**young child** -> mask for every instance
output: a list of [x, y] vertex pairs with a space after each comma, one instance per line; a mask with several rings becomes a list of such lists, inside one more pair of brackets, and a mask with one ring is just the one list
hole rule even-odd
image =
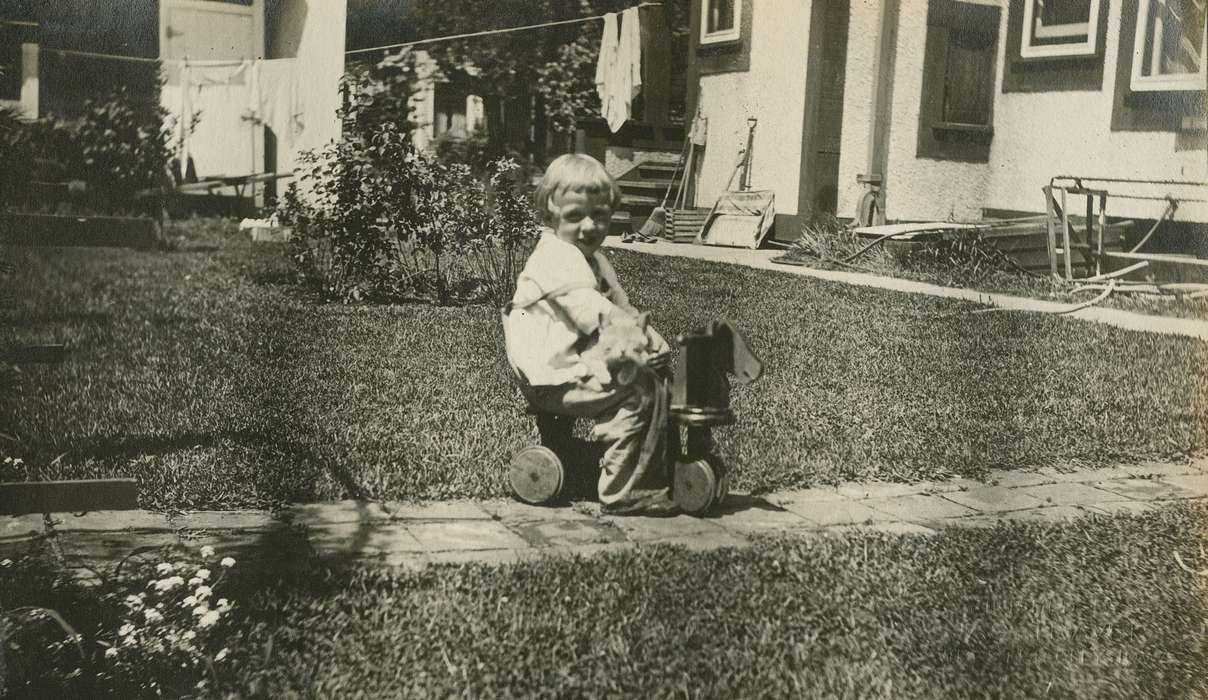
[[668, 494], [661, 449], [650, 449], [664, 434], [666, 417], [656, 415], [657, 371], [666, 367], [671, 353], [665, 340], [641, 319], [640, 329], [648, 340], [649, 363], [623, 381], [602, 382], [583, 357], [598, 341], [601, 328], [613, 324], [637, 324], [639, 315], [600, 248], [607, 234], [613, 209], [620, 199], [617, 185], [597, 160], [583, 154], [566, 154], [552, 161], [536, 190], [536, 208], [546, 228], [517, 281], [517, 288], [505, 320], [508, 359], [523, 394], [533, 406], [548, 413], [597, 419], [593, 435], [610, 443], [601, 461], [598, 493], [605, 512], [671, 516], [678, 511]]

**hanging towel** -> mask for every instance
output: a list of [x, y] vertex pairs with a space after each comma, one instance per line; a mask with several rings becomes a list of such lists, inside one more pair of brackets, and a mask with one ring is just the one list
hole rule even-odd
[[258, 60], [253, 67], [252, 74], [253, 89], [251, 110], [255, 118], [270, 128], [277, 139], [279, 153], [292, 153], [297, 139], [305, 128], [305, 115], [296, 72], [296, 59], [280, 59]]
[[624, 11], [620, 18], [619, 36], [616, 13], [610, 13], [604, 16], [604, 27], [595, 80], [602, 107], [602, 114], [612, 132], [617, 132], [632, 115], [632, 100], [641, 91], [641, 27], [639, 10], [635, 7]]
[[[638, 7], [631, 7], [622, 12], [620, 34], [617, 56], [618, 71], [621, 75], [621, 82], [619, 86], [622, 98], [617, 104], [622, 107], [625, 119], [631, 115], [632, 100], [642, 91], [642, 61], [640, 12]], [[619, 129], [619, 124], [614, 130]]]
[[[246, 89], [251, 61], [234, 61], [215, 64], [191, 64], [185, 59], [181, 62], [179, 82], [180, 88], [180, 110], [176, 129], [181, 180], [186, 181], [196, 179], [196, 170], [203, 170], [211, 174], [208, 164], [198, 165], [192, 161], [197, 155], [191, 142], [198, 136], [193, 132], [195, 119], [214, 121], [229, 111], [235, 91], [232, 86], [242, 86], [237, 89]], [[197, 130], [206, 131], [200, 122], [196, 126]], [[207, 127], [215, 125], [207, 123]]]
[[613, 76], [617, 59], [617, 53], [619, 40], [618, 33], [618, 19], [616, 13], [606, 13], [603, 20], [603, 28], [595, 77], [596, 90], [601, 103], [603, 115], [607, 120], [612, 86], [615, 81]]

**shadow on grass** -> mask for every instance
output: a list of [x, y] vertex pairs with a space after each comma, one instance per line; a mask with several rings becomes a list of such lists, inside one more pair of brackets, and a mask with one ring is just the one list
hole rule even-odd
[[12, 328], [26, 330], [45, 325], [62, 324], [90, 324], [102, 326], [107, 326], [113, 324], [113, 315], [107, 312], [81, 311], [66, 311], [50, 313], [35, 313], [17, 316], [10, 319], [7, 325]]
[[[294, 440], [284, 439], [280, 434], [258, 431], [220, 431], [216, 432], [186, 432], [169, 435], [114, 435], [93, 437], [65, 453], [76, 460], [95, 460], [111, 463], [127, 463], [139, 457], [170, 454], [190, 449], [232, 446], [248, 448], [263, 456], [261, 464], [265, 469], [263, 479], [273, 482], [277, 480], [288, 481], [302, 465], [315, 465], [330, 474], [349, 498], [365, 499], [371, 496], [346, 467], [327, 455], [321, 453], [315, 446]], [[314, 483], [308, 490], [312, 499], [315, 492]], [[302, 497], [302, 493], [294, 493], [295, 497]]]

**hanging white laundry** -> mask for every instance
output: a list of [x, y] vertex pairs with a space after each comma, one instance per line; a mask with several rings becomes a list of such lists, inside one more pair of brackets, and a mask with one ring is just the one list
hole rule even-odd
[[626, 120], [631, 114], [632, 100], [641, 92], [642, 84], [641, 22], [639, 8], [635, 6], [627, 9], [621, 14], [621, 24], [617, 58], [618, 70], [621, 74], [621, 83], [618, 87], [623, 99], [618, 103], [622, 108]]
[[241, 106], [247, 102], [251, 61], [197, 64], [183, 60], [180, 67], [179, 84], [179, 113], [175, 115], [177, 119], [178, 155], [182, 180], [187, 178], [192, 164], [194, 173], [204, 176], [229, 175], [254, 172], [254, 142]]
[[602, 107], [602, 113], [612, 133], [618, 131], [632, 115], [632, 100], [641, 90], [641, 49], [640, 14], [635, 6], [624, 11], [620, 18], [619, 36], [615, 12], [605, 15], [602, 39], [596, 74], [596, 84]]
[[297, 139], [305, 129], [305, 115], [302, 97], [296, 69], [297, 63], [296, 58], [259, 60], [253, 68], [253, 80], [256, 86], [257, 105], [254, 111], [259, 120], [270, 128], [277, 140], [279, 154], [293, 153]]
[[602, 109], [602, 115], [607, 119], [612, 91], [611, 92], [619, 42], [617, 13], [606, 13], [603, 20], [603, 28], [595, 77], [595, 82]]

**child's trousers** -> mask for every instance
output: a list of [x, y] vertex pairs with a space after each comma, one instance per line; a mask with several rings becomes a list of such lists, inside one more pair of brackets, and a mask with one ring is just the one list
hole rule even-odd
[[600, 503], [607, 505], [621, 505], [647, 498], [668, 487], [664, 463], [665, 447], [663, 441], [666, 425], [666, 410], [658, 410], [660, 380], [653, 371], [643, 371], [632, 386], [597, 390], [580, 383], [555, 386], [524, 387], [523, 392], [535, 408], [548, 413], [596, 419], [593, 437], [610, 443], [601, 461], [598, 492]]

